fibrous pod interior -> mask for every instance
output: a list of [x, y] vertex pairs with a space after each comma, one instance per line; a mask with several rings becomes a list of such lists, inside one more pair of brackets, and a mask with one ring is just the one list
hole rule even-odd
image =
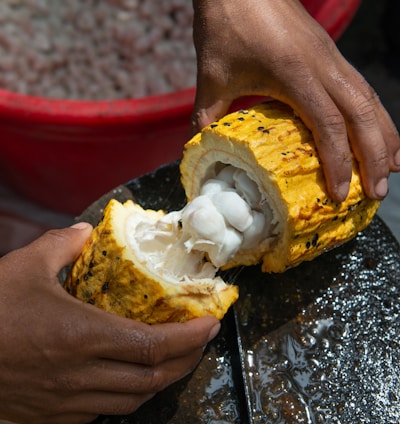
[[130, 200], [122, 204], [113, 198], [106, 207], [102, 221], [95, 228], [81, 255], [74, 264], [66, 280], [64, 286], [69, 293], [82, 300], [115, 314], [151, 324], [172, 321], [183, 322], [196, 317], [211, 315], [221, 319], [229, 308], [238, 298], [238, 288], [223, 281], [216, 273], [216, 268], [204, 259], [204, 253], [193, 250], [189, 253], [184, 244], [180, 222], [180, 212], [167, 214], [163, 211], [146, 210]]

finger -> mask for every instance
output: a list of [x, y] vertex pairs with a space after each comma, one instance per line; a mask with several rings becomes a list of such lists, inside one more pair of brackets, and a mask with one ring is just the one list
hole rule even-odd
[[324, 173], [328, 192], [333, 200], [340, 202], [344, 200], [348, 194], [352, 172], [352, 167], [351, 152], [348, 139], [346, 125], [343, 116], [333, 101], [319, 81], [312, 79], [307, 86], [307, 90], [299, 89], [290, 96], [282, 99], [292, 107], [310, 130], [312, 131]]
[[[357, 73], [348, 65], [346, 74], [338, 74], [333, 75], [327, 88], [335, 102], [340, 105], [340, 109], [346, 121], [352, 149], [359, 164], [362, 182], [365, 191], [369, 198], [380, 200], [386, 196], [388, 188], [387, 180], [390, 169], [388, 164], [393, 161], [393, 149], [395, 138], [393, 131], [393, 124], [389, 126], [388, 115], [382, 113], [383, 108], [376, 93], [369, 85], [362, 76]], [[348, 75], [347, 79], [341, 75]]]
[[217, 94], [221, 91], [216, 88], [212, 88], [212, 82], [210, 81], [206, 82], [202, 80], [198, 82], [191, 123], [192, 131], [193, 135], [209, 124], [218, 120], [227, 114], [234, 98], [225, 98], [221, 95]]
[[62, 376], [58, 375], [51, 384], [54, 384], [54, 392], [64, 393], [66, 397], [70, 394], [97, 391], [113, 393], [126, 393], [139, 395], [156, 393], [175, 382], [181, 379], [193, 371], [201, 359], [203, 352], [203, 348], [198, 348], [187, 355], [168, 360], [156, 366], [142, 365], [110, 360], [99, 360], [88, 363], [83, 366], [71, 367]]
[[377, 116], [382, 133], [388, 149], [389, 161], [389, 168], [391, 172], [400, 172], [400, 139], [398, 131], [387, 110], [383, 106], [379, 100], [378, 105], [375, 111]]
[[27, 253], [30, 259], [35, 258], [34, 260], [41, 261], [52, 269], [56, 276], [62, 268], [72, 263], [81, 252], [85, 243], [90, 235], [93, 227], [87, 223], [81, 222], [69, 228], [61, 229], [56, 229], [48, 231], [42, 236], [24, 248], [19, 250], [24, 253]]
[[96, 357], [150, 365], [161, 363], [170, 358], [180, 357], [189, 354], [195, 349], [202, 348], [216, 335], [220, 328], [220, 322], [215, 317], [204, 317], [192, 320], [185, 323], [173, 323], [153, 325], [152, 326], [142, 323], [112, 315], [98, 309], [91, 305], [84, 304], [91, 312], [89, 327], [87, 334], [88, 340], [85, 346]]
[[222, 100], [216, 100], [215, 103], [209, 104], [206, 106], [197, 105], [193, 111], [191, 124], [192, 126], [192, 135], [202, 130], [206, 126], [218, 120], [227, 114], [232, 103], [232, 101]]
[[[66, 401], [66, 407], [71, 408], [77, 413], [73, 414], [77, 417], [90, 417], [92, 421], [99, 415], [128, 415], [133, 413], [143, 404], [153, 398], [156, 393], [150, 394], [140, 394], [142, 395], [119, 393], [93, 392], [81, 394]], [[60, 424], [76, 422], [72, 421], [60, 420]], [[58, 415], [64, 419], [63, 413]], [[53, 420], [48, 423], [54, 424]], [[69, 416], [73, 416], [72, 412]], [[90, 420], [84, 424], [91, 422]], [[77, 421], [78, 422], [83, 422], [85, 421]], [[72, 406], [69, 405], [71, 402]]]
[[[388, 112], [383, 105], [374, 89], [359, 75], [360, 80], [359, 84], [364, 88], [361, 91], [365, 98], [365, 101], [370, 103], [376, 122], [374, 121], [371, 126], [380, 131], [383, 142], [386, 147], [387, 155], [387, 160], [389, 171], [396, 172], [400, 171], [400, 141], [399, 134], [395, 125]], [[377, 146], [378, 142], [371, 134], [372, 141], [366, 144], [364, 139], [360, 138], [360, 142], [364, 144], [368, 147], [371, 144]], [[362, 107], [359, 113], [356, 117], [363, 117]], [[350, 111], [354, 110], [353, 106]], [[367, 152], [366, 156], [370, 156]], [[383, 146], [381, 150], [384, 150]]]
[[362, 184], [367, 196], [372, 199], [381, 200], [385, 197], [388, 191], [389, 159], [389, 154], [388, 149], [371, 102], [366, 103], [364, 100], [363, 105], [353, 107], [354, 115], [349, 119], [350, 123], [348, 130], [352, 145], [353, 152], [359, 164]]

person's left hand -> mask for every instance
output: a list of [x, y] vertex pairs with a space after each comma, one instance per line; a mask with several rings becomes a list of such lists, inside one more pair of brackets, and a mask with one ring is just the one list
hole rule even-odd
[[82, 223], [75, 227], [49, 231], [26, 247], [13, 251], [0, 259], [0, 420], [5, 419], [13, 422], [35, 424], [78, 424], [90, 422], [98, 415], [125, 415], [131, 413], [158, 392], [188, 374], [197, 366], [207, 342], [216, 335], [221, 325], [215, 317], [202, 317], [183, 323], [172, 323], [149, 325], [111, 314], [71, 296], [60, 285], [57, 276], [63, 267], [73, 262], [81, 251], [92, 230], [91, 226]]

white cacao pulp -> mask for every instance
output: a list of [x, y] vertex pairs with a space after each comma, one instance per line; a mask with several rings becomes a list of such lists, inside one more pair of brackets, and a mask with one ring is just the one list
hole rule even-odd
[[220, 267], [227, 263], [240, 250], [249, 250], [260, 243], [272, 234], [272, 213], [267, 201], [261, 195], [257, 185], [243, 170], [227, 164], [212, 178], [208, 179], [202, 186], [200, 195], [188, 203], [182, 210], [169, 213], [156, 222], [142, 222], [135, 225], [135, 245], [140, 246], [140, 250], [146, 253], [146, 262], [151, 264], [155, 269], [165, 265], [175, 276], [183, 274], [212, 277]]

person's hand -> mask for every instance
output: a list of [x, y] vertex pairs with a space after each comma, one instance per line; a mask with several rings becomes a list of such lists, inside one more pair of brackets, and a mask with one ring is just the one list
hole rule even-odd
[[327, 33], [307, 12], [297, 0], [194, 0], [194, 38], [198, 63], [197, 91], [192, 122], [193, 131], [197, 131], [226, 114], [233, 100], [242, 96], [253, 95], [269, 96], [289, 104], [313, 132], [326, 178], [329, 193], [334, 200], [341, 201], [347, 196], [351, 175], [351, 149], [359, 163], [363, 187], [370, 198], [383, 199], [387, 193], [389, 172], [400, 172], [400, 142], [396, 128], [375, 92], [358, 72], [344, 59]]
[[0, 418], [20, 423], [64, 423], [69, 424], [90, 422], [99, 414], [129, 414], [156, 393], [193, 370], [200, 359], [205, 345], [218, 332], [220, 324], [215, 318], [209, 317], [193, 320], [185, 324], [171, 323], [151, 326], [109, 314], [70, 296], [59, 284], [57, 276], [62, 268], [77, 257], [91, 231], [91, 226], [82, 224], [74, 228], [50, 231], [27, 247], [15, 251], [0, 259]]

